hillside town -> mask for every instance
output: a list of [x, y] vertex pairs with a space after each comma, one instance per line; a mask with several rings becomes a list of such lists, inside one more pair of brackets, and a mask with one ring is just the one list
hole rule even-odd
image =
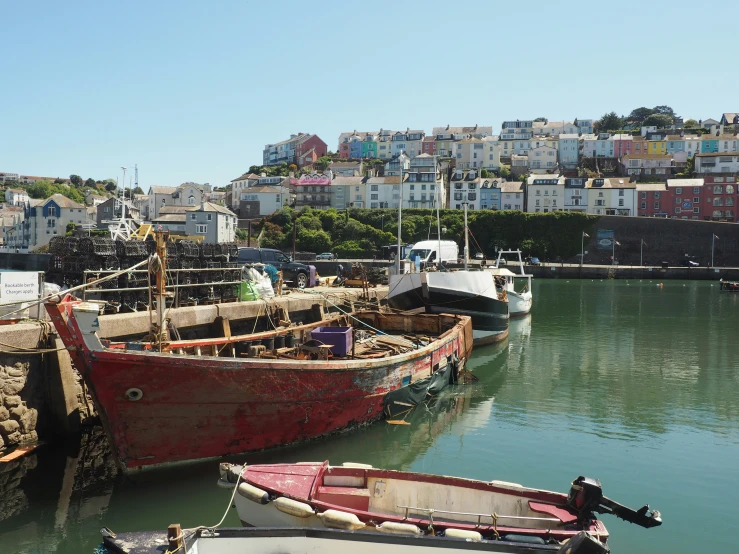
[[[115, 182], [23, 175], [16, 173], [0, 173], [5, 199], [0, 209], [2, 246], [8, 250], [31, 251], [44, 248], [54, 236], [68, 232], [74, 225], [87, 230], [103, 230], [122, 215], [185, 236], [203, 236], [207, 242], [234, 242], [242, 228], [285, 207], [345, 210], [351, 208], [432, 208], [482, 210], [515, 210], [544, 213], [558, 211], [609, 215], [737, 222], [735, 204], [739, 201], [736, 180], [739, 166], [739, 113], [723, 113], [719, 119], [683, 120], [665, 105], [652, 109], [638, 108], [629, 119], [606, 113], [600, 120], [549, 121], [545, 118], [503, 121], [498, 134], [488, 125], [434, 127], [430, 134], [418, 129], [341, 132], [334, 153], [318, 135], [301, 132], [263, 148], [262, 162], [221, 187], [189, 182], [174, 186], [153, 185], [122, 190]], [[39, 199], [45, 184], [53, 184], [54, 193]]]

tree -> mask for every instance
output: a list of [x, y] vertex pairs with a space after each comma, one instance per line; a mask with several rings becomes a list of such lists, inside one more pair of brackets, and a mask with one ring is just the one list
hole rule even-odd
[[627, 119], [630, 122], [638, 126], [641, 126], [646, 118], [655, 113], [655, 110], [645, 107], [641, 107], [633, 110], [630, 114]]
[[133, 189], [133, 193], [136, 194], [145, 194], [143, 190], [140, 186], [138, 186]]
[[295, 172], [298, 170], [298, 166], [295, 164], [290, 164], [288, 167], [289, 171], [294, 172]]
[[114, 192], [117, 188], [117, 184], [114, 182], [109, 182], [105, 184], [105, 189], [109, 192]]
[[509, 178], [511, 175], [511, 170], [510, 166], [502, 163], [499, 172], [499, 174], [501, 178]]
[[537, 122], [539, 122], [548, 123], [548, 119], [544, 117], [538, 117], [532, 121]]
[[88, 178], [84, 183], [86, 187], [95, 188], [96, 188], [96, 182], [94, 179], [90, 178]]
[[66, 227], [66, 230], [65, 235], [68, 236], [72, 236], [77, 225], [73, 222], [69, 222]]
[[613, 110], [612, 112], [604, 114], [599, 120], [595, 122], [594, 126], [597, 132], [602, 132], [615, 131], [621, 129], [623, 126], [623, 118], [618, 116]]
[[64, 184], [65, 181], [61, 178], [56, 178], [53, 183], [56, 184]]
[[654, 113], [669, 116], [673, 121], [677, 116], [674, 111], [670, 106], [660, 105], [653, 108]]
[[489, 177], [489, 173], [487, 169], [483, 168], [480, 172], [480, 177], [483, 178], [487, 178]]
[[652, 114], [645, 119], [642, 123], [643, 126], [655, 126], [658, 128], [664, 128], [673, 125], [674, 119], [668, 115], [662, 114]]
[[689, 119], [684, 122], [684, 128], [688, 129], [689, 128], [697, 128], [698, 126], [698, 122], [693, 119]]
[[313, 167], [320, 171], [325, 171], [330, 165], [333, 160], [330, 156], [323, 156], [319, 158], [314, 162]]
[[69, 176], [70, 180], [74, 186], [78, 187], [83, 185], [83, 179], [78, 175], [73, 174]]

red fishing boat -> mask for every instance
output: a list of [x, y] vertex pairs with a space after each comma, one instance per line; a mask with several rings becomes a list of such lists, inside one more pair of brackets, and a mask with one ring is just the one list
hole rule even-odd
[[327, 527], [415, 535], [443, 535], [475, 541], [504, 539], [515, 540], [525, 537], [545, 543], [571, 539], [584, 530], [605, 543], [609, 535], [602, 521], [596, 518], [595, 513], [608, 513], [647, 528], [662, 525], [661, 513], [646, 506], [636, 511], [604, 497], [599, 480], [581, 477], [574, 481], [568, 494], [530, 488], [503, 481], [482, 481], [446, 476], [378, 469], [368, 465], [348, 463], [341, 466], [331, 466], [326, 462], [249, 466], [221, 463], [219, 484], [225, 488], [237, 486], [235, 505], [243, 525], [262, 527]]
[[140, 342], [110, 342], [97, 336], [99, 305], [67, 296], [57, 303], [46, 303], [49, 315], [96, 402], [100, 417], [124, 471], [177, 462], [218, 457], [295, 443], [373, 421], [383, 414], [389, 392], [410, 389], [416, 399], [444, 381], [452, 380], [473, 347], [471, 320], [466, 316], [385, 314], [375, 311], [341, 314], [311, 324], [278, 328], [255, 334], [194, 340], [170, 340], [156, 332]]

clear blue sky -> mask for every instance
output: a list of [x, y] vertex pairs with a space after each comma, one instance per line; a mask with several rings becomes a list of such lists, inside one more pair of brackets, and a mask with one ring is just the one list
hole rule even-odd
[[335, 150], [339, 131], [385, 128], [430, 128], [441, 125], [492, 124], [497, 134], [502, 120], [543, 116], [553, 120], [600, 116], [611, 109], [624, 114], [636, 107], [668, 104], [684, 117], [718, 119], [724, 111], [739, 111], [736, 37], [731, 25], [739, 16], [738, 2], [648, 1], [631, 2], [531, 1], [313, 2], [271, 1], [40, 1], [0, 0], [0, 69], [3, 77], [0, 89], [0, 171], [65, 177], [72, 173], [97, 179], [121, 177], [120, 165], [139, 166], [141, 186], [176, 185], [188, 180], [222, 186], [260, 160], [263, 146], [299, 131], [317, 133]]

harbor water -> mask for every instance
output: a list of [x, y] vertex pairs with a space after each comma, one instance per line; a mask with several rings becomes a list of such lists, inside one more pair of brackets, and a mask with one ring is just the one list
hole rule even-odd
[[[613, 553], [684, 553], [737, 551], [737, 516], [734, 504], [739, 495], [739, 360], [736, 343], [739, 294], [719, 292], [717, 283], [669, 281], [660, 286], [657, 281], [536, 280], [532, 316], [511, 321], [508, 341], [476, 350], [468, 365], [480, 380], [473, 384], [454, 386], [408, 415], [409, 426], [382, 423], [305, 444], [232, 459], [252, 463], [305, 461], [360, 462], [386, 468], [510, 481], [533, 487], [566, 492], [573, 478], [584, 475], [600, 479], [606, 496], [636, 509], [646, 503], [662, 512], [664, 525], [648, 530], [604, 515]], [[227, 507], [229, 491], [217, 487], [218, 463], [209, 461], [130, 477], [117, 476], [104, 437], [98, 428], [82, 437], [81, 444], [65, 448], [46, 446], [13, 466], [0, 466], [0, 552], [91, 553], [101, 539], [98, 530], [105, 525], [117, 532], [166, 528], [172, 522], [187, 527], [216, 524]], [[239, 525], [234, 509], [230, 510], [225, 525]]]

